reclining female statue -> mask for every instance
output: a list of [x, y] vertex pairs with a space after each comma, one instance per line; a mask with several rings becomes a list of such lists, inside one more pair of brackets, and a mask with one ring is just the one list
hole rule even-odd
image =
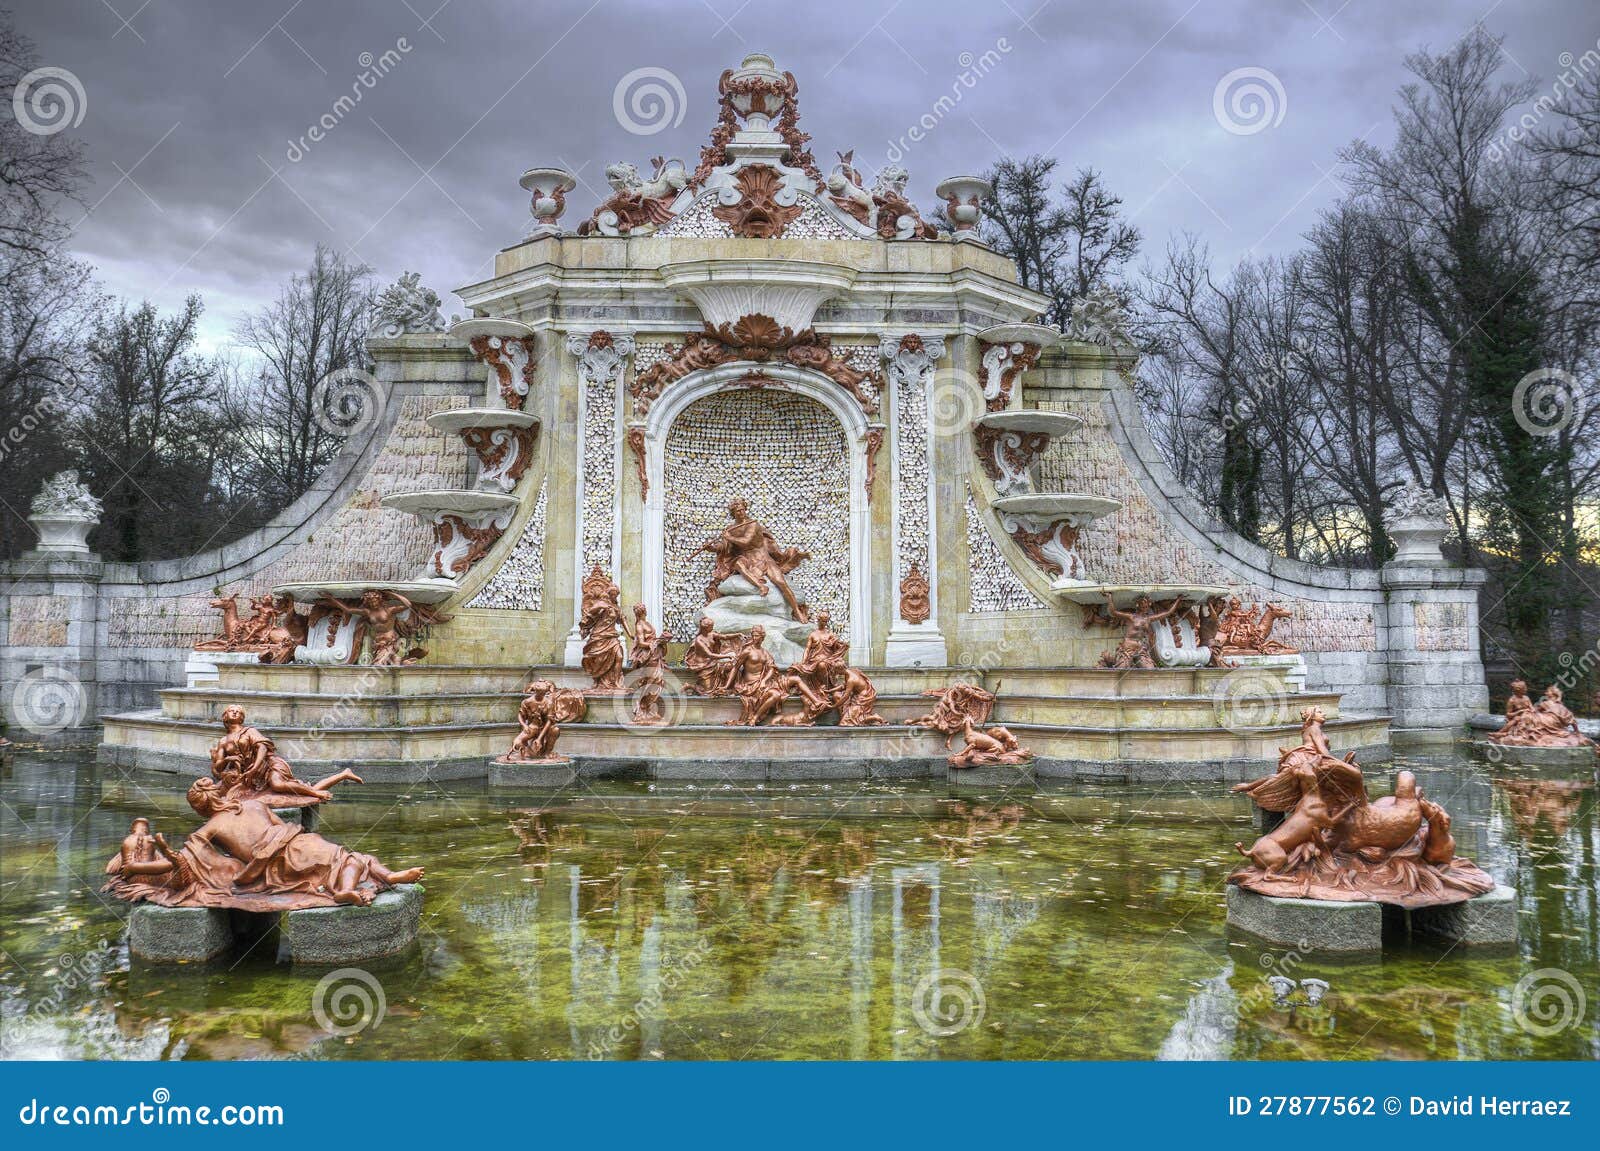
[[[348, 904], [369, 905], [382, 890], [421, 879], [423, 867], [391, 870], [372, 856], [353, 851], [279, 818], [262, 799], [230, 799], [216, 781], [204, 776], [193, 783], [186, 794], [191, 807], [207, 821], [186, 838], [181, 849], [173, 850], [160, 833], [149, 837], [154, 854], [125, 845], [104, 869], [111, 878], [102, 890], [130, 902], [146, 901], [169, 907], [206, 907], [271, 912]], [[137, 833], [129, 838], [137, 845], [142, 841]]]

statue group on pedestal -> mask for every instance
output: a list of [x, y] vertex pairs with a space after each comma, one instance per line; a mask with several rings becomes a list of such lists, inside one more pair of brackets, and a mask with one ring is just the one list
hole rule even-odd
[[[1502, 745], [1556, 748], [1596, 747], [1595, 743], [1579, 731], [1576, 716], [1565, 704], [1562, 690], [1556, 685], [1549, 685], [1539, 703], [1534, 703], [1528, 693], [1528, 684], [1521, 679], [1513, 681], [1505, 710], [1505, 723], [1499, 730], [1489, 734], [1489, 741]], [[1600, 706], [1600, 694], [1595, 701]]]
[[1291, 611], [1273, 603], [1244, 605], [1238, 597], [1213, 596], [1198, 602], [1179, 597], [1157, 605], [1148, 594], [1138, 595], [1130, 611], [1118, 608], [1109, 590], [1104, 605], [1085, 609], [1085, 624], [1122, 625], [1123, 636], [1115, 648], [1101, 654], [1099, 666], [1118, 670], [1154, 669], [1160, 666], [1157, 626], [1168, 627], [1174, 648], [1182, 648], [1186, 641], [1183, 625], [1188, 625], [1188, 643], [1209, 651], [1208, 667], [1229, 668], [1237, 665], [1227, 657], [1297, 655], [1299, 650], [1271, 637], [1276, 622], [1292, 617]]
[[211, 751], [212, 775], [195, 780], [186, 793], [189, 804], [204, 822], [175, 850], [144, 816], [133, 820], [129, 834], [104, 869], [110, 878], [102, 890], [128, 902], [149, 902], [168, 907], [200, 907], [272, 912], [341, 905], [369, 905], [381, 891], [422, 878], [423, 867], [392, 870], [370, 855], [348, 849], [279, 816], [274, 809], [311, 806], [331, 799], [333, 786], [362, 780], [348, 768], [310, 785], [297, 779], [270, 739], [246, 723], [243, 709], [232, 705], [223, 711], [223, 734]]
[[449, 617], [392, 589], [374, 588], [363, 591], [357, 599], [340, 599], [324, 593], [311, 607], [308, 614], [300, 614], [292, 597], [272, 594], [251, 597], [252, 616], [241, 618], [238, 612], [239, 593], [213, 598], [209, 603], [223, 614], [221, 634], [194, 644], [196, 652], [256, 653], [262, 663], [285, 664], [297, 661], [319, 663], [358, 663], [366, 645], [370, 650], [369, 663], [373, 666], [413, 665], [428, 654], [422, 647], [403, 648], [403, 642], [431, 625], [449, 622]]
[[1283, 751], [1275, 774], [1234, 786], [1266, 811], [1286, 814], [1283, 821], [1248, 847], [1236, 843], [1236, 849], [1250, 861], [1227, 881], [1262, 895], [1338, 901], [1373, 901], [1414, 908], [1461, 902], [1494, 889], [1495, 882], [1472, 862], [1456, 856], [1449, 814], [1424, 796], [1411, 771], [1398, 772], [1393, 796], [1372, 800], [1367, 796], [1363, 774], [1352, 753], [1341, 759], [1332, 754], [1323, 731], [1325, 714], [1316, 706], [1302, 711], [1302, 745]]

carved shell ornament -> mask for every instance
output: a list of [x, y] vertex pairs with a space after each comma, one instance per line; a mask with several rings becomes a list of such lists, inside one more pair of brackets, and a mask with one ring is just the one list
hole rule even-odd
[[727, 224], [737, 237], [764, 239], [778, 237], [802, 212], [796, 189], [785, 186], [782, 174], [777, 169], [764, 165], [748, 165], [737, 172], [734, 185], [721, 187], [717, 193], [718, 204], [712, 209], [713, 215]]

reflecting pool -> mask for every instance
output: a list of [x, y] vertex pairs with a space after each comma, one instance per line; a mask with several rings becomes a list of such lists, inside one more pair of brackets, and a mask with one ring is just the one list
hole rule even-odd
[[[1600, 822], [1593, 783], [1494, 778], [1489, 767], [1453, 757], [1403, 761], [1453, 816], [1459, 850], [1519, 892], [1521, 944], [1488, 955], [1406, 944], [1373, 962], [1334, 961], [1263, 946], [1224, 928], [1223, 881], [1237, 859], [1231, 844], [1251, 836], [1248, 804], [1217, 786], [1063, 787], [1007, 796], [931, 784], [734, 786], [598, 783], [549, 797], [462, 784], [408, 788], [347, 785], [321, 815], [320, 832], [396, 865], [426, 864], [423, 935], [415, 952], [334, 978], [277, 964], [271, 937], [240, 958], [188, 969], [131, 962], [122, 937], [125, 906], [98, 895], [104, 865], [139, 813], [174, 840], [195, 824], [177, 776], [125, 776], [93, 765], [91, 751], [21, 751], [0, 785], [0, 993], [5, 1057], [125, 1059], [343, 1058], [366, 1059], [1550, 1059], [1600, 1056]], [[1275, 1000], [1266, 975], [1326, 981], [1321, 1003]]]

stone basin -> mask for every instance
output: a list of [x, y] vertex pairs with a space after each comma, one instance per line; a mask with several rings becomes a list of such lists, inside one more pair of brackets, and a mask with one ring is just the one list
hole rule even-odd
[[442, 432], [457, 433], [466, 428], [483, 427], [500, 427], [525, 428], [537, 426], [540, 422], [539, 418], [531, 413], [504, 408], [461, 408], [435, 413], [427, 417], [426, 421], [430, 427]]
[[426, 519], [446, 514], [473, 515], [514, 509], [520, 502], [516, 497], [497, 493], [463, 489], [442, 489], [392, 495], [382, 498], [383, 506], [410, 513]]
[[985, 414], [975, 421], [975, 426], [1025, 433], [1043, 433], [1054, 439], [1061, 438], [1080, 429], [1085, 422], [1082, 418], [1066, 413], [1034, 409], [1018, 409]]
[[407, 581], [334, 581], [289, 583], [274, 586], [271, 591], [276, 595], [285, 595], [301, 603], [314, 603], [325, 595], [340, 599], [357, 599], [365, 590], [395, 591], [415, 603], [430, 604], [440, 603], [460, 589], [454, 581], [442, 579], [419, 579]]
[[1074, 527], [1084, 527], [1096, 520], [1120, 509], [1121, 503], [1116, 499], [1083, 493], [1035, 493], [998, 498], [993, 503], [993, 508], [1002, 515], [1022, 516], [1054, 522], [1064, 519]]
[[449, 335], [464, 345], [469, 345], [472, 339], [479, 336], [490, 336], [524, 338], [535, 335], [533, 327], [514, 320], [473, 318], [456, 322], [448, 330]]
[[1046, 325], [1025, 323], [1012, 323], [992, 326], [977, 333], [977, 339], [984, 344], [998, 344], [1021, 343], [1046, 348], [1052, 347], [1064, 338], [1058, 329]]
[[1058, 581], [1054, 589], [1067, 600], [1082, 605], [1096, 605], [1104, 603], [1106, 593], [1110, 593], [1116, 606], [1123, 609], [1130, 607], [1143, 595], [1156, 602], [1178, 598], [1197, 601], [1230, 594], [1229, 587], [1212, 585], [1157, 584], [1141, 584], [1069, 583]]
[[760, 313], [797, 332], [809, 327], [819, 305], [851, 287], [857, 273], [848, 266], [814, 261], [771, 259], [719, 259], [664, 264], [657, 271], [665, 287], [693, 301], [705, 321], [715, 326], [733, 324], [746, 315]]

